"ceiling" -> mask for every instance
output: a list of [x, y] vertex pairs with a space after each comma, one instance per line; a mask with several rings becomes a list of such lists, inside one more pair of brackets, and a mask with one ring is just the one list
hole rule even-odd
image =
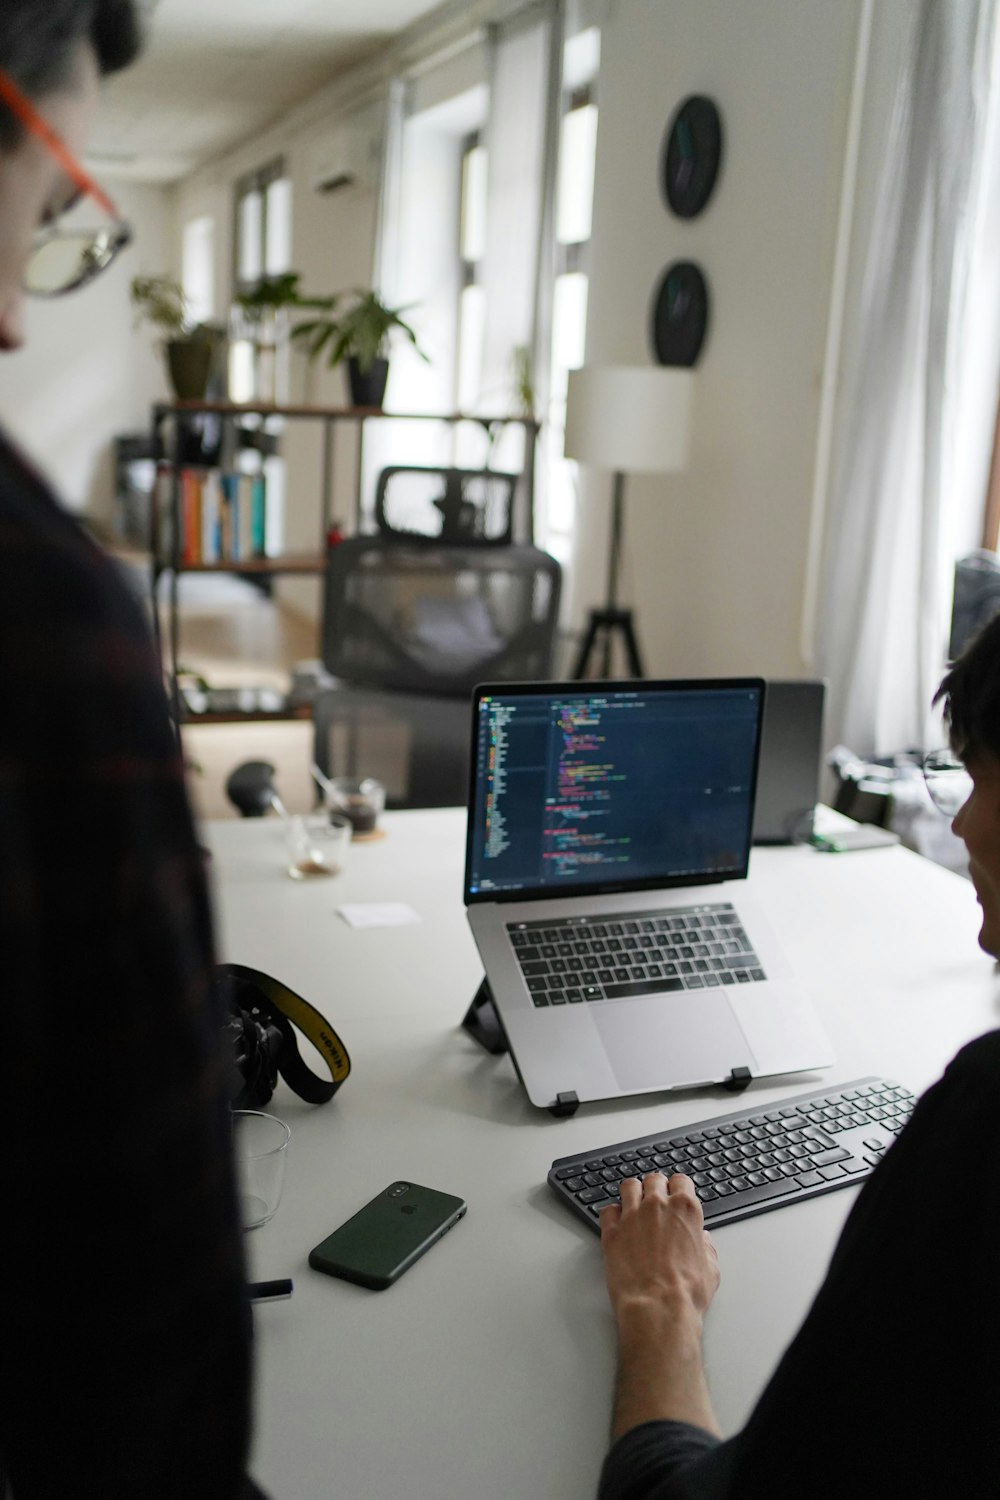
[[133, 67], [106, 80], [104, 102], [87, 157], [98, 171], [162, 183], [176, 180], [254, 134], [353, 65], [370, 56], [396, 34], [437, 7], [440, 0], [262, 0], [138, 0], [149, 16], [147, 49]]

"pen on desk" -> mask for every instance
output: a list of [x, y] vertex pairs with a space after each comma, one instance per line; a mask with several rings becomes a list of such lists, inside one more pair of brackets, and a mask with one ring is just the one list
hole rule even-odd
[[292, 1279], [276, 1279], [261, 1282], [249, 1283], [247, 1289], [249, 1299], [255, 1301], [284, 1299], [292, 1296], [293, 1284]]

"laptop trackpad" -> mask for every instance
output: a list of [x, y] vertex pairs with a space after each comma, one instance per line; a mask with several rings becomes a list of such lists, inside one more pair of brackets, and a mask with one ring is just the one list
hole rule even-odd
[[669, 993], [645, 999], [593, 1004], [590, 1011], [619, 1085], [624, 1092], [645, 1091], [724, 1080], [735, 1066], [754, 1069], [754, 1055], [721, 989]]

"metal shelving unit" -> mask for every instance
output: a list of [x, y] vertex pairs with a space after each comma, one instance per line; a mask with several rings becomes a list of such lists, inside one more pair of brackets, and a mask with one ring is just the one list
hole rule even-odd
[[[530, 540], [534, 523], [534, 459], [539, 423], [530, 418], [449, 414], [387, 412], [381, 408], [341, 407], [181, 401], [153, 405], [153, 427], [158, 449], [171, 468], [170, 504], [171, 524], [170, 557], [164, 561], [156, 543], [156, 494], [154, 500], [151, 576], [154, 623], [158, 641], [164, 638], [159, 601], [159, 580], [164, 573], [170, 574], [167, 620], [171, 700], [176, 724], [184, 720], [178, 681], [179, 631], [179, 578], [184, 573], [228, 573], [254, 578], [288, 575], [317, 576], [326, 571], [326, 537], [333, 515], [333, 465], [337, 424], [347, 423], [359, 427], [354, 487], [354, 530], [360, 529], [362, 514], [363, 439], [365, 424], [371, 421], [473, 423], [488, 432], [496, 426], [517, 425], [525, 429], [525, 448], [522, 472], [524, 530]], [[324, 427], [320, 478], [322, 497], [320, 533], [316, 552], [205, 563], [184, 562], [181, 555], [181, 474], [184, 464], [185, 440], [193, 418], [212, 415], [236, 428], [244, 418], [318, 422]], [[230, 715], [198, 715], [197, 722], [252, 718], [260, 715], [235, 713]], [[289, 710], [288, 717], [302, 716]]]

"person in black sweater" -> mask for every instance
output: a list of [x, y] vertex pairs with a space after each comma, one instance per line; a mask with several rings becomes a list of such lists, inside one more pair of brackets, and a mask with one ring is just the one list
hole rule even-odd
[[[203, 863], [186, 797], [180, 750], [168, 716], [160, 665], [145, 619], [113, 567], [5, 437], [0, 435], [0, 950], [3, 955], [0, 1213], [0, 1492], [25, 1500], [91, 1495], [106, 1500], [232, 1500], [257, 1493], [244, 1475], [250, 1428], [250, 1347], [241, 1235], [236, 1207], [219, 1017], [211, 994], [214, 954]], [[102, 74], [130, 62], [139, 41], [132, 0], [2, 0], [0, 7], [0, 347], [11, 352], [23, 341], [23, 290], [72, 291], [108, 265], [129, 234], [111, 202], [78, 163]], [[83, 195], [99, 228], [84, 238], [63, 230], [62, 213]]]
[[[690, 1178], [654, 1174], [622, 1184], [621, 1205], [605, 1209], [601, 1223], [606, 1276], [620, 1340], [612, 1445], [601, 1474], [600, 1500], [820, 1500], [892, 1496], [997, 1500], [1000, 1484], [1000, 1030], [967, 1044], [918, 1103], [908, 1123], [858, 1195], [814, 1304], [741, 1432], [723, 1442], [712, 1408], [701, 1359], [701, 1325], [720, 1281], [717, 1261]], [[971, 778], [972, 790], [952, 824], [969, 849], [971, 877], [982, 909], [981, 948], [1000, 957], [1000, 617], [995, 619], [950, 670], [940, 688], [952, 745]]]

